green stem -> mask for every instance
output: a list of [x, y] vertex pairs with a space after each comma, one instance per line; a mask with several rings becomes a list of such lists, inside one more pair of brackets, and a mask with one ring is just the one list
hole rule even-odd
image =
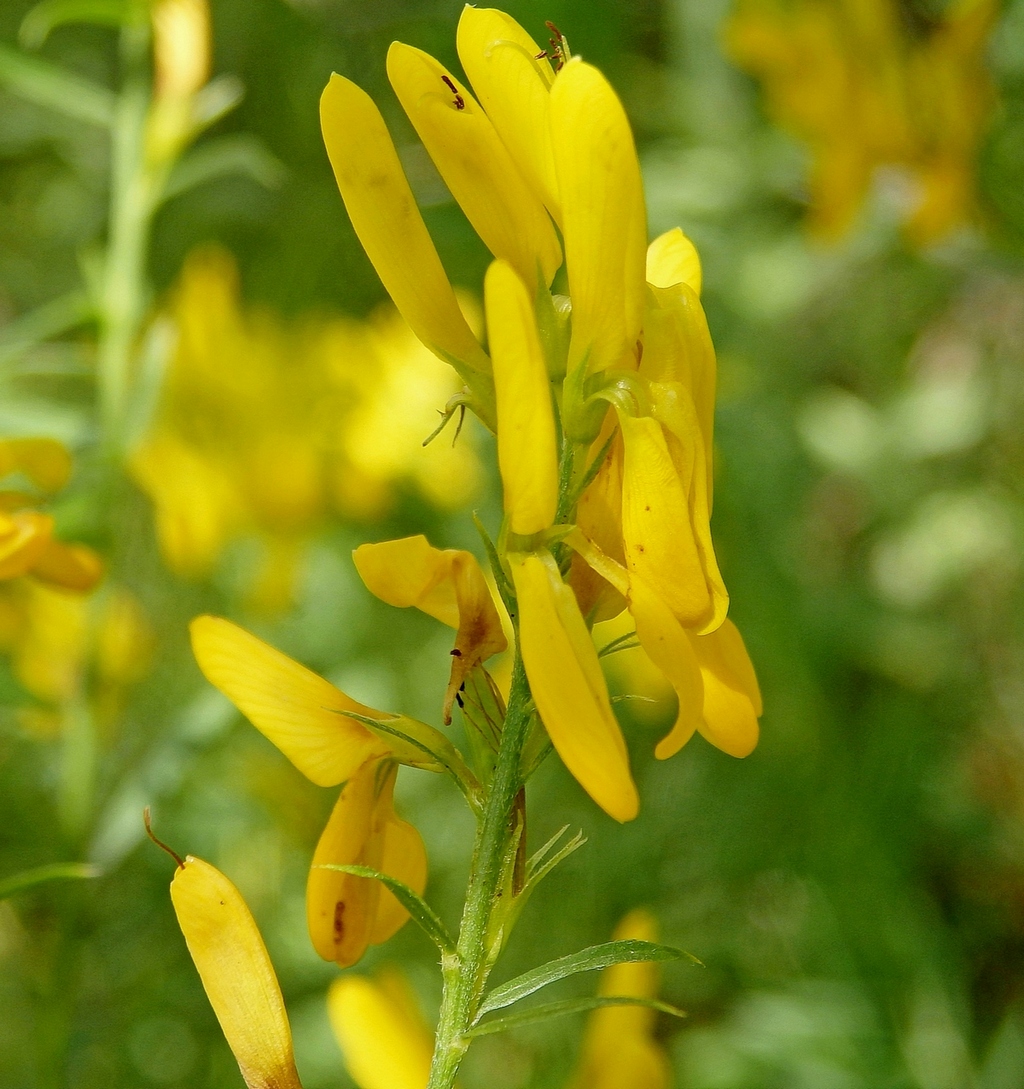
[[473, 1021], [493, 958], [487, 939], [493, 913], [498, 903], [498, 892], [513, 834], [513, 813], [516, 796], [522, 784], [521, 755], [531, 717], [530, 693], [522, 662], [517, 656], [514, 668], [509, 702], [490, 790], [478, 828], [469, 882], [456, 953], [442, 962], [443, 993], [432, 1065], [427, 1089], [452, 1089], [458, 1069], [470, 1042], [464, 1035]]
[[125, 70], [125, 82], [116, 106], [112, 153], [109, 237], [99, 301], [99, 335], [97, 366], [101, 423], [106, 448], [110, 454], [119, 453], [127, 404], [132, 356], [145, 306], [146, 260], [153, 206], [152, 180], [146, 166], [146, 126], [150, 95], [143, 76], [148, 36], [145, 27], [130, 25], [122, 29], [121, 55]]

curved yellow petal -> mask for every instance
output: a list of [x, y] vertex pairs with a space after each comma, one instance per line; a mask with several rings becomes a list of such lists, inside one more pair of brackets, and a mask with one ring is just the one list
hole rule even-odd
[[670, 452], [660, 423], [651, 417], [633, 417], [620, 412], [619, 419], [624, 445], [622, 508], [623, 540], [627, 568], [663, 599], [684, 627], [700, 627], [712, 619], [714, 607], [699, 549], [692, 529], [688, 494], [692, 481], [694, 465], [682, 467], [689, 470], [683, 478]]
[[634, 819], [640, 805], [621, 731], [613, 713], [597, 654], [571, 589], [565, 585], [550, 554], [508, 554], [517, 596], [522, 656], [535, 704], [554, 746], [570, 772], [598, 805], [618, 821]]
[[308, 928], [313, 946], [322, 958], [346, 967], [356, 963], [365, 952], [375, 925], [381, 889], [378, 881], [318, 867], [326, 865], [362, 865], [380, 870], [384, 848], [384, 825], [389, 812], [396, 771], [395, 765], [370, 759], [347, 781], [317, 844], [308, 877], [306, 899]]
[[709, 508], [713, 491], [712, 457], [716, 384], [716, 362], [714, 348], [703, 309], [694, 291], [684, 283], [667, 288], [649, 288], [644, 330], [644, 352], [638, 372], [654, 386], [681, 384], [692, 398], [699, 423], [706, 455], [707, 489]]
[[343, 713], [351, 711], [369, 718], [390, 719], [385, 714], [354, 701], [324, 679], [231, 622], [212, 616], [199, 616], [190, 625], [193, 652], [204, 676], [231, 700], [246, 717], [308, 778], [320, 786], [332, 786], [350, 777], [369, 757], [387, 754], [387, 747], [363, 726]]
[[359, 546], [353, 553], [354, 564], [368, 589], [383, 600], [397, 607], [417, 607], [457, 630], [450, 677], [443, 711], [445, 723], [449, 723], [455, 696], [470, 671], [489, 657], [506, 649], [507, 643], [498, 613], [479, 563], [471, 553], [463, 550], [440, 550], [432, 547], [421, 534], [414, 537]]
[[51, 538], [53, 520], [50, 516], [31, 511], [18, 511], [12, 514], [0, 514], [0, 579], [6, 580], [26, 574], [39, 559]]
[[663, 759], [675, 753], [692, 737], [701, 720], [704, 697], [702, 675], [691, 641], [669, 608], [641, 578], [634, 576], [630, 579], [629, 608], [634, 621], [638, 638], [645, 652], [674, 688], [678, 701], [676, 720], [670, 732], [656, 747], [656, 756]]
[[70, 455], [65, 447], [56, 440], [45, 438], [0, 439], [0, 478], [19, 470], [44, 492], [51, 493], [58, 491], [66, 484], [71, 474], [72, 464]]
[[683, 282], [700, 296], [702, 284], [702, 270], [699, 255], [693, 242], [677, 227], [660, 235], [648, 245], [646, 257], [646, 278], [648, 283], [659, 288], [666, 288]]
[[556, 169], [562, 205], [562, 225], [570, 293], [572, 300], [572, 334], [569, 359], [570, 370], [585, 361], [591, 372], [632, 360], [642, 324], [645, 286], [646, 216], [640, 171], [631, 130], [623, 108], [611, 85], [597, 69], [574, 58], [557, 75], [551, 93], [551, 125]]
[[533, 290], [540, 275], [548, 286], [562, 262], [561, 250], [553, 225], [541, 201], [529, 187], [484, 110], [454, 76], [428, 53], [396, 41], [389, 49], [387, 63], [389, 79], [410, 120], [446, 184], [481, 239], [495, 257], [507, 260]]
[[729, 599], [714, 549], [710, 524], [711, 513], [709, 488], [711, 476], [701, 427], [693, 400], [686, 388], [679, 383], [657, 384], [650, 385], [654, 416], [663, 426], [668, 447], [681, 479], [689, 478], [688, 499], [691, 529], [701, 561], [712, 602], [711, 615], [700, 628], [702, 634], [717, 628], [726, 617]]
[[202, 860], [189, 856], [176, 871], [170, 889], [172, 902], [187, 945], [215, 1013], [249, 1089], [301, 1089], [294, 1063], [291, 1036], [281, 991], [262, 938], [240, 893], [222, 873]]
[[764, 709], [755, 671], [737, 626], [727, 619], [714, 633], [693, 638], [694, 649], [701, 667], [704, 683], [704, 699], [703, 720], [698, 729], [705, 738], [727, 754], [741, 758], [751, 754], [759, 739], [758, 719]]
[[320, 99], [322, 132], [339, 189], [357, 236], [396, 306], [421, 341], [444, 360], [484, 374], [490, 369], [488, 359], [466, 322], [422, 218], [381, 115], [370, 97], [352, 82], [334, 73]]
[[429, 1075], [433, 1042], [421, 1022], [408, 1011], [406, 1002], [398, 1001], [387, 990], [364, 977], [350, 974], [335, 980], [328, 993], [328, 1011], [333, 1030], [343, 1053], [346, 1069], [359, 1089], [425, 1089]]
[[497, 444], [505, 507], [513, 534], [536, 535], [554, 523], [558, 498], [558, 453], [550, 383], [529, 294], [513, 267], [502, 261], [494, 261], [485, 277], [485, 302], [489, 340], [493, 364], [498, 420]]
[[556, 220], [560, 222], [560, 205], [549, 119], [550, 89], [554, 78], [550, 63], [540, 55], [543, 51], [518, 23], [504, 12], [488, 8], [477, 8], [466, 4], [458, 25], [457, 44], [460, 61], [478, 99], [523, 175]]
[[[426, 887], [427, 873], [427, 854], [422, 838], [415, 826], [392, 815], [384, 826], [384, 840], [381, 871], [400, 880], [421, 895]], [[398, 931], [409, 918], [407, 911], [387, 888], [382, 887], [375, 922], [369, 938], [371, 944], [380, 944], [386, 941]]]
[[92, 549], [80, 544], [68, 544], [49, 538], [31, 568], [31, 574], [41, 581], [66, 589], [82, 592], [90, 591], [102, 578], [104, 568], [102, 560]]

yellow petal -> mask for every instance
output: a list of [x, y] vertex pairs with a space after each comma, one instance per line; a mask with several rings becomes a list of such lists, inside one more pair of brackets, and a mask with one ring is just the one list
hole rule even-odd
[[349, 974], [335, 981], [328, 992], [328, 1010], [333, 1030], [343, 1053], [346, 1069], [359, 1089], [425, 1089], [429, 1075], [433, 1042], [421, 1023], [409, 1013], [404, 1002], [399, 1002], [381, 986], [364, 977]]
[[389, 78], [401, 103], [446, 184], [480, 237], [495, 257], [507, 260], [533, 290], [540, 274], [548, 286], [562, 262], [561, 249], [552, 224], [539, 197], [529, 188], [486, 113], [462, 84], [428, 53], [396, 41], [389, 49], [387, 64]]
[[632, 134], [622, 105], [604, 76], [595, 68], [575, 58], [559, 72], [551, 92], [551, 127], [562, 208], [562, 224], [572, 311], [572, 336], [569, 360], [570, 369], [586, 361], [590, 372], [626, 362], [633, 357], [642, 322], [645, 285], [646, 218], [641, 177]]
[[622, 734], [614, 715], [595, 648], [571, 589], [564, 584], [550, 554], [509, 554], [518, 603], [521, 651], [533, 698], [553, 744], [569, 771], [592, 797], [610, 816], [620, 821], [632, 820], [638, 813], [639, 803]]
[[707, 490], [710, 505], [713, 488], [712, 457], [716, 383], [716, 363], [714, 350], [703, 309], [695, 293], [684, 283], [668, 288], [649, 288], [644, 328], [644, 350], [639, 373], [652, 384], [682, 384], [693, 400], [706, 452]]
[[31, 511], [19, 511], [9, 515], [0, 514], [0, 579], [11, 579], [26, 574], [42, 555], [51, 537], [53, 520], [50, 516]]
[[350, 81], [334, 73], [323, 93], [320, 105], [323, 135], [337, 183], [357, 236], [398, 309], [419, 338], [444, 361], [461, 364], [468, 371], [487, 372], [489, 368], [487, 357], [467, 324], [421, 216], [380, 112], [366, 93]]
[[493, 262], [485, 277], [485, 303], [490, 347], [493, 361], [498, 420], [497, 444], [505, 507], [513, 534], [536, 535], [554, 523], [558, 497], [558, 452], [549, 380], [529, 293], [511, 266], [502, 261]]
[[549, 61], [539, 55], [543, 51], [517, 22], [502, 11], [465, 5], [458, 27], [457, 43], [460, 62], [480, 102], [523, 175], [556, 220], [560, 222], [560, 208], [549, 119], [550, 88], [554, 78]]
[[255, 923], [238, 890], [223, 874], [202, 860], [189, 856], [176, 872], [171, 885], [171, 897], [180, 926], [210, 1002], [249, 1089], [299, 1089], [300, 1085], [294, 1064], [290, 1030], [280, 988], [264, 944]]
[[735, 757], [746, 757], [756, 747], [759, 736], [758, 717], [762, 714], [763, 706], [755, 672], [738, 628], [728, 619], [711, 635], [693, 637], [693, 643], [704, 679], [704, 699], [703, 722], [698, 728], [704, 737], [721, 750]]
[[82, 592], [91, 590], [103, 576], [103, 563], [100, 557], [88, 547], [77, 544], [65, 544], [50, 538], [46, 542], [38, 557], [32, 565], [31, 572], [34, 577], [51, 585]]
[[204, 676], [227, 696], [252, 723], [294, 763], [297, 768], [317, 785], [332, 786], [350, 777], [370, 756], [386, 754], [387, 747], [358, 722], [345, 716], [347, 711], [386, 721], [392, 717], [354, 701], [324, 679], [231, 622], [213, 616], [199, 616], [190, 625], [193, 652]]
[[701, 293], [702, 281], [702, 269], [697, 249], [689, 238], [677, 227], [666, 232], [651, 242], [647, 249], [646, 262], [646, 278], [649, 284], [662, 289], [680, 283], [685, 283], [698, 297]]
[[702, 675], [690, 640], [668, 606], [639, 577], [633, 576], [630, 581], [629, 606], [643, 650], [671, 684], [678, 698], [678, 708], [675, 722], [670, 733], [657, 745], [656, 756], [664, 759], [677, 751], [690, 739], [700, 723], [704, 699]]
[[672, 457], [660, 424], [651, 417], [636, 417], [618, 413], [624, 444], [622, 511], [624, 549], [627, 567], [665, 601], [680, 622], [687, 627], [702, 626], [713, 617], [713, 602], [692, 527], [688, 496], [693, 470], [691, 463], [689, 479], [682, 479]]
[[389, 812], [396, 771], [395, 765], [370, 759], [347, 781], [315, 849], [307, 884], [307, 921], [312, 944], [322, 958], [346, 967], [356, 963], [365, 952], [375, 925], [381, 889], [379, 881], [321, 868], [325, 865], [362, 865], [380, 870], [384, 848], [384, 825]]
[[8, 439], [0, 441], [0, 478], [16, 471], [20, 471], [42, 490], [49, 493], [58, 491], [66, 484], [72, 469], [71, 458], [65, 447], [55, 440], [43, 438], [26, 438], [22, 439]]
[[654, 417], [663, 425], [666, 442], [681, 479], [690, 478], [688, 497], [691, 528], [704, 571], [708, 589], [712, 599], [712, 615], [701, 627], [702, 634], [717, 628], [725, 618], [728, 609], [729, 599], [714, 549], [710, 525], [710, 475], [702, 432], [693, 400], [682, 384], [668, 383], [650, 385]]
[[457, 629], [451, 672], [444, 705], [444, 721], [449, 724], [455, 695], [471, 670], [492, 655], [506, 649], [507, 643], [498, 614], [482, 571], [474, 556], [463, 550], [440, 550], [432, 547], [422, 535], [403, 539], [362, 545], [353, 552], [353, 560], [363, 581], [376, 596], [397, 607], [416, 607]]
[[[383, 855], [380, 867], [383, 872], [398, 879], [420, 894], [425, 890], [427, 876], [427, 857], [422, 838], [414, 826], [392, 815], [384, 827]], [[386, 941], [398, 931], [409, 918], [407, 911], [387, 888], [382, 887], [374, 926], [369, 939], [371, 944], [380, 944]]]

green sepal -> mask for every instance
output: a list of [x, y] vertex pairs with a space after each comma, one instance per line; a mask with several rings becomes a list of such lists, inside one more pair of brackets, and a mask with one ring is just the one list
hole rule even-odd
[[503, 1015], [482, 1023], [477, 1022], [463, 1035], [465, 1039], [502, 1032], [566, 1015], [612, 1006], [642, 1006], [680, 1018], [687, 1017], [686, 1012], [668, 1003], [656, 999], [633, 996], [598, 996], [589, 998], [563, 1000], [540, 1005], [524, 1011]]
[[314, 868], [337, 871], [360, 877], [379, 881], [388, 888], [413, 919], [438, 947], [443, 955], [450, 957], [456, 955], [455, 941], [440, 918], [423, 898], [410, 887], [396, 878], [370, 867], [348, 864], [320, 864]]
[[565, 295], [552, 295], [539, 274], [534, 308], [538, 332], [549, 377], [554, 381], [561, 381], [566, 374], [568, 353], [571, 336], [571, 300]]
[[49, 864], [17, 873], [0, 881], [0, 902], [17, 893], [41, 884], [56, 880], [73, 879], [89, 879], [99, 877], [102, 871], [99, 867], [88, 863], [69, 862]]
[[474, 812], [479, 812], [484, 802], [481, 784], [458, 750], [444, 734], [427, 724], [404, 715], [391, 716], [387, 719], [377, 719], [349, 711], [337, 711], [342, 715], [360, 722], [389, 746], [393, 758], [400, 764], [436, 772], [446, 772], [455, 780]]
[[552, 983], [578, 973], [603, 969], [616, 964], [652, 961], [665, 961], [688, 959], [695, 964], [702, 964], [697, 958], [680, 949], [637, 939], [629, 939], [604, 943], [586, 948], [575, 953], [553, 960], [492, 989], [482, 1002], [477, 1012], [476, 1020], [488, 1012], [508, 1006]]

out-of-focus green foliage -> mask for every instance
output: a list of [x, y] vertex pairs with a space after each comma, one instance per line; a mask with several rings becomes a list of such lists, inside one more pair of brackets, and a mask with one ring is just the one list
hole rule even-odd
[[[704, 258], [704, 297], [720, 366], [715, 533], [726, 581], [766, 694], [761, 746], [737, 762], [697, 740], [663, 765], [649, 755], [668, 717], [641, 705], [624, 707], [644, 805], [637, 822], [615, 826], [551, 760], [533, 788], [552, 825], [529, 830], [537, 845], [567, 822], [590, 839], [534, 896], [502, 974], [606, 938], [627, 909], [650, 906], [666, 941], [694, 951], [707, 967], [668, 967], [661, 994], [691, 1016], [658, 1024], [686, 1089], [1009, 1088], [1024, 1083], [1024, 913], [1024, 658], [1019, 567], [1024, 519], [1024, 2], [1010, 0], [998, 14], [986, 56], [998, 98], [977, 163], [981, 225], [915, 250], [901, 236], [907, 179], [881, 172], [846, 237], [827, 248], [805, 232], [809, 150], [768, 122], [759, 86], [724, 56], [727, 0], [521, 1], [507, 9], [540, 39], [548, 18], [617, 85], [634, 122], [645, 173], [651, 235], [680, 224]], [[308, 860], [330, 803], [202, 681], [187, 652], [186, 621], [203, 610], [234, 616], [366, 702], [436, 721], [445, 685], [445, 637], [429, 619], [375, 602], [356, 579], [348, 551], [363, 541], [426, 531], [437, 544], [477, 547], [468, 507], [445, 511], [406, 478], [377, 518], [324, 513], [303, 545], [295, 606], [277, 616], [253, 612], [249, 575], [260, 562], [259, 541], [240, 530], [203, 578], [187, 580], [163, 566], [147, 497], [95, 455], [87, 328], [20, 355], [0, 349], [0, 433], [56, 435], [79, 456], [77, 474], [54, 508], [62, 537], [86, 540], [106, 556], [118, 593], [100, 591], [81, 630], [121, 632], [137, 670], [110, 671], [98, 649], [116, 637], [83, 636], [74, 659], [98, 729], [90, 750], [8, 653], [0, 673], [0, 1081], [1, 1087], [240, 1086], [166, 899], [169, 861], [142, 839], [141, 807], [151, 804], [162, 839], [215, 863], [239, 885], [264, 931], [290, 1010], [306, 1089], [346, 1084], [323, 999], [338, 970], [315, 957], [305, 931], [303, 888]], [[210, 133], [243, 167], [173, 197], [156, 218], [149, 271], [162, 299], [197, 244], [217, 242], [237, 258], [245, 307], [267, 307], [282, 328], [369, 315], [385, 297], [345, 218], [321, 143], [315, 102], [331, 69], [355, 79], [380, 101], [453, 282], [478, 293], [487, 255], [436, 177], [387, 87], [382, 60], [393, 37], [422, 47], [452, 66], [458, 3], [413, 0], [213, 0], [214, 72], [240, 78], [246, 98]], [[108, 146], [101, 131], [0, 91], [0, 340], [29, 312], [59, 329], [65, 315], [35, 309], [76, 290], [92, 266], [106, 218]], [[467, 1060], [464, 1084], [497, 1089], [564, 1085], [580, 1038], [578, 1018], [480, 1039]], [[470, 817], [431, 776], [407, 773], [397, 802], [428, 842], [431, 902], [453, 923], [468, 861]], [[38, 53], [106, 86], [119, 78], [113, 31], [77, 24], [56, 28]], [[437, 1006], [433, 948], [409, 926], [367, 963], [402, 962], [428, 1009]], [[6, 880], [48, 864], [86, 862], [101, 872], [17, 887]], [[0, 6], [0, 43], [13, 51], [28, 2]], [[894, 6], [921, 34], [944, 4], [903, 0]], [[5, 645], [26, 647], [16, 608], [1, 616]], [[493, 480], [476, 492], [476, 508], [499, 520]]]

